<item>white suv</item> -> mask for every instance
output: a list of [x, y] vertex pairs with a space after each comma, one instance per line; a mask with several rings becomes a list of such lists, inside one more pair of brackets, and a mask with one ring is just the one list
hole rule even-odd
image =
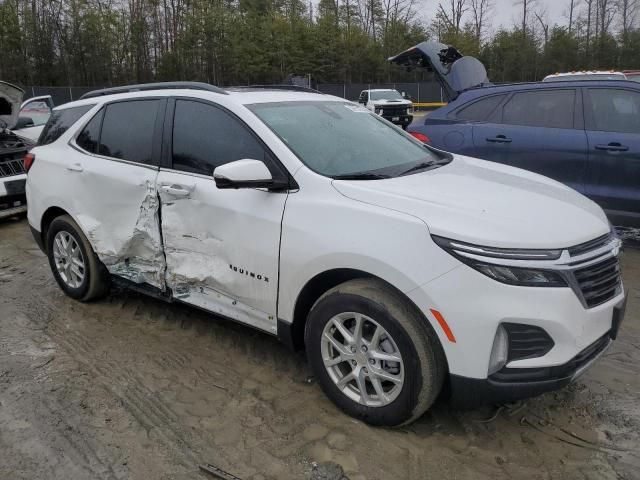
[[302, 90], [228, 89], [189, 83], [145, 85], [95, 92], [55, 110], [54, 117], [79, 118], [70, 126], [42, 133], [53, 141], [33, 149], [27, 185], [29, 222], [35, 238], [48, 255], [54, 277], [67, 295], [85, 302], [104, 294], [113, 278], [166, 300], [187, 303], [278, 336], [293, 348], [304, 348], [322, 390], [344, 411], [373, 425], [400, 425], [416, 419], [432, 404], [447, 381], [457, 405], [522, 398], [563, 386], [580, 374], [614, 339], [622, 317], [625, 296], [618, 268], [619, 243], [599, 206], [558, 182], [519, 169], [438, 151], [424, 145], [361, 106], [338, 98]]
[[381, 116], [387, 120], [405, 129], [410, 125], [413, 120], [413, 103], [409, 100], [404, 98], [397, 90], [391, 89], [371, 89], [361, 91], [358, 101], [371, 111]]

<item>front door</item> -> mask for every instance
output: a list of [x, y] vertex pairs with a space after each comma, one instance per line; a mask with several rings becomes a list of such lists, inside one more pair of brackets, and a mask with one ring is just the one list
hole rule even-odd
[[586, 123], [589, 146], [589, 165], [590, 169], [586, 194], [605, 209], [612, 222], [617, 226], [640, 227], [640, 91], [627, 89], [609, 88], [590, 88], [585, 90]]
[[212, 174], [215, 167], [240, 159], [264, 160], [274, 176], [280, 173], [270, 153], [243, 122], [223, 108], [204, 101], [177, 99], [167, 114], [173, 127], [168, 126], [170, 141], [170, 168], [161, 169], [158, 179], [158, 187], [161, 201], [161, 226], [167, 266], [166, 283], [175, 297], [183, 301], [270, 332], [276, 333], [276, 313], [281, 222], [287, 195], [260, 189], [217, 189]]
[[577, 122], [575, 113], [576, 105], [580, 105], [574, 89], [553, 89], [517, 92], [493, 113], [486, 123], [478, 123], [473, 125], [474, 156], [524, 169], [547, 176], [563, 183], [581, 192], [584, 191], [587, 155], [587, 139], [581, 123]]

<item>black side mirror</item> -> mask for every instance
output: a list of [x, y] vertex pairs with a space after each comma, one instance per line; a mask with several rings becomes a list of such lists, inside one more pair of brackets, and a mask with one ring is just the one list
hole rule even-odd
[[15, 128], [13, 129], [19, 129], [34, 126], [34, 122], [32, 118], [30, 117], [18, 117]]

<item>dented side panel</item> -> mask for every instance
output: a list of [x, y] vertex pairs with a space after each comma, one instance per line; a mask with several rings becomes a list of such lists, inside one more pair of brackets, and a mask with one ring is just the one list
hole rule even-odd
[[[166, 283], [178, 299], [275, 333], [278, 278], [278, 264], [281, 222], [287, 194], [269, 192], [253, 189], [219, 190], [212, 178], [161, 170], [158, 180], [161, 203], [162, 232], [166, 261]], [[189, 195], [179, 197], [167, 192], [163, 185], [190, 191]]]
[[71, 212], [78, 222], [98, 256], [112, 274], [118, 275], [137, 283], [147, 283], [164, 291], [165, 285], [164, 279], [165, 263], [160, 232], [159, 213], [160, 204], [156, 186], [158, 170], [151, 167], [112, 160], [99, 159], [81, 153], [73, 149], [66, 149], [65, 163], [76, 168], [71, 171], [74, 194], [68, 198], [72, 201]]

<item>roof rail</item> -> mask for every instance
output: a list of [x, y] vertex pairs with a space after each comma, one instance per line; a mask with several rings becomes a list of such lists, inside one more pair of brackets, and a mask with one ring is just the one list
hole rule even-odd
[[312, 88], [297, 85], [277, 84], [271, 85], [258, 85], [238, 86], [228, 87], [228, 89], [238, 90], [253, 89], [278, 90], [290, 90], [304, 92], [323, 94], [323, 92]]
[[152, 83], [129, 85], [96, 90], [86, 93], [79, 98], [84, 99], [108, 95], [141, 91], [176, 89], [191, 89], [208, 91], [227, 95], [227, 92], [223, 89], [213, 85], [201, 82], [159, 82], [157, 83]]

